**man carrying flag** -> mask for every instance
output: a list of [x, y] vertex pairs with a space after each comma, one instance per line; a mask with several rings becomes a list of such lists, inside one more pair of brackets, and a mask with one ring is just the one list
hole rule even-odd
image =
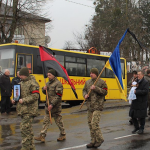
[[[72, 89], [77, 99], [78, 97], [73, 84], [70, 79], [66, 70], [55, 58], [50, 52], [52, 50], [42, 46], [39, 46], [39, 49], [41, 60], [43, 63], [43, 70], [44, 78], [46, 78], [45, 68], [53, 68], [49, 70], [48, 73], [49, 82], [47, 82], [45, 87], [43, 87], [43, 93], [47, 95], [47, 101], [48, 99], [46, 106], [46, 115], [44, 119], [43, 128], [39, 137], [35, 137], [35, 140], [42, 141], [40, 142], [45, 142], [45, 139], [48, 127], [49, 127], [49, 123], [51, 122], [51, 114], [54, 119], [56, 123], [60, 130], [60, 135], [57, 141], [62, 141], [66, 139], [66, 134], [63, 126], [62, 117], [60, 114], [61, 112], [61, 99], [63, 91], [63, 87], [61, 83], [56, 77], [58, 74], [61, 78], [62, 77], [68, 82]], [[50, 102], [50, 106], [49, 104]]]
[[[88, 114], [88, 122], [91, 133], [91, 144], [90, 142], [87, 146], [87, 148], [91, 148], [94, 147], [96, 148], [100, 146], [104, 141], [99, 127], [98, 126], [100, 119], [101, 112], [103, 109], [103, 104], [105, 96], [106, 94], [107, 96], [107, 86], [105, 82], [101, 79], [99, 79], [101, 75], [105, 68], [105, 67], [113, 71], [115, 75], [121, 94], [122, 99], [126, 100], [126, 96], [124, 93], [123, 88], [124, 90], [122, 79], [122, 73], [121, 69], [120, 56], [119, 47], [125, 36], [128, 31], [128, 28], [118, 43], [114, 51], [99, 75], [98, 76], [98, 71], [96, 68], [92, 69], [90, 73], [91, 79], [87, 81], [86, 82], [83, 91], [83, 95], [85, 99], [84, 101], [87, 100]], [[82, 107], [84, 102], [83, 102], [80, 108]]]
[[60, 131], [60, 134], [58, 139], [56, 140], [58, 141], [62, 141], [66, 139], [66, 135], [65, 130], [63, 124], [61, 113], [62, 109], [61, 104], [61, 99], [63, 92], [63, 88], [62, 84], [57, 78], [57, 73], [54, 69], [50, 69], [47, 74], [49, 79], [49, 82], [46, 83], [46, 87], [45, 85], [42, 90], [45, 95], [47, 89], [49, 103], [50, 105], [48, 106], [47, 102], [45, 107], [46, 113], [46, 114], [44, 118], [43, 125], [43, 127], [41, 131], [40, 136], [33, 138], [38, 141], [45, 142], [45, 139], [46, 135], [50, 122], [49, 112], [47, 111], [51, 111], [52, 118], [53, 116], [55, 121]]
[[[88, 145], [87, 143], [87, 148], [91, 148], [93, 147], [97, 148], [97, 147], [101, 146], [101, 145], [104, 141], [101, 131], [99, 127], [100, 118], [101, 116], [101, 112], [103, 109], [103, 105], [105, 97], [106, 94], [107, 96], [107, 85], [104, 80], [103, 80], [99, 78], [96, 84], [94, 85], [93, 85], [96, 80], [98, 76], [98, 69], [96, 68], [92, 68], [90, 72], [90, 75], [91, 79], [87, 80], [83, 89], [83, 97], [88, 100], [87, 101], [88, 119], [88, 123], [90, 131], [91, 137], [91, 141]], [[91, 91], [89, 95], [88, 94], [91, 89]]]

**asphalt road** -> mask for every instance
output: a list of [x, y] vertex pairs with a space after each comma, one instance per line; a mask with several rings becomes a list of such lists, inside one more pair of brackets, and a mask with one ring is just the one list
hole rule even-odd
[[[132, 130], [134, 129], [133, 125], [130, 125], [128, 121], [129, 119], [128, 115], [129, 107], [121, 107], [117, 108], [110, 108], [103, 111], [101, 118], [100, 125], [102, 133], [105, 141], [98, 150], [149, 150], [150, 144], [150, 121], [146, 118], [146, 123], [145, 130], [143, 135], [131, 134]], [[73, 150], [71, 149], [78, 150], [86, 150], [86, 144], [90, 142], [90, 136], [89, 129], [87, 123], [87, 113], [85, 108], [79, 111], [79, 106], [71, 107], [68, 105], [63, 104], [63, 109], [62, 113], [64, 124], [66, 131], [66, 135], [67, 139], [63, 142], [56, 142], [59, 135], [59, 131], [53, 119], [53, 124], [49, 126], [49, 129], [46, 138], [46, 143], [41, 143], [35, 140], [36, 150]], [[0, 150], [20, 150], [21, 146], [20, 123], [21, 119], [16, 114], [15, 108], [13, 108], [13, 115], [0, 116]], [[34, 119], [33, 125], [34, 135], [38, 135], [42, 127], [43, 118], [45, 113], [43, 105], [41, 105], [39, 111], [39, 116]], [[94, 150], [94, 148], [90, 149]]]

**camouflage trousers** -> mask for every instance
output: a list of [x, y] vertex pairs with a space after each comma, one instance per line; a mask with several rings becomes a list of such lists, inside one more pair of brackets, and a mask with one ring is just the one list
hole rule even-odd
[[26, 115], [21, 117], [22, 118], [20, 126], [22, 139], [22, 149], [20, 150], [35, 150], [35, 146], [33, 140], [34, 140], [33, 138], [34, 136], [32, 127], [33, 117]]
[[[54, 118], [55, 122], [58, 127], [60, 131], [60, 136], [63, 135], [67, 134], [65, 132], [65, 131], [62, 119], [62, 116], [59, 114], [57, 114], [53, 115], [52, 113], [52, 117]], [[41, 133], [44, 137], [45, 134], [45, 137], [50, 124], [50, 117], [48, 111], [46, 111], [46, 114], [44, 118], [43, 125], [41, 132]]]
[[95, 112], [88, 111], [88, 123], [90, 131], [91, 139], [91, 143], [94, 143], [98, 142], [98, 143], [103, 141], [104, 140], [99, 126], [100, 119], [101, 115], [101, 111], [93, 111]]

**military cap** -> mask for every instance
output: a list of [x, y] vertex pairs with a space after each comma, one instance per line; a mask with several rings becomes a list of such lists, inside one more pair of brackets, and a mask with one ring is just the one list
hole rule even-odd
[[99, 72], [97, 68], [93, 68], [90, 70], [90, 74], [91, 72], [98, 76]]
[[50, 73], [55, 76], [57, 76], [57, 72], [53, 69], [51, 69], [47, 72]]
[[29, 75], [29, 69], [26, 67], [24, 67], [20, 70], [19, 75], [23, 75], [28, 77]]

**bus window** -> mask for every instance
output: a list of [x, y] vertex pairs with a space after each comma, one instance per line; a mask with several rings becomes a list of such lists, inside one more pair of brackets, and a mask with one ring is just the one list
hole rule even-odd
[[[99, 74], [105, 65], [105, 61], [103, 60], [87, 59], [87, 76], [90, 76], [90, 71], [92, 68], [96, 68], [99, 70]], [[105, 69], [101, 75], [101, 77], [105, 77]]]
[[66, 69], [68, 73], [68, 75], [73, 76], [77, 75], [76, 74], [76, 72], [77, 64], [75, 63], [67, 63], [66, 61]]
[[18, 55], [18, 63], [17, 67], [19, 70], [23, 67], [25, 67], [25, 56], [23, 55]]
[[115, 75], [113, 71], [109, 69], [106, 68], [106, 78], [115, 78]]
[[66, 56], [65, 60], [66, 58], [65, 66], [68, 73], [68, 75], [73, 76], [86, 76], [86, 66], [85, 59], [83, 58], [70, 57]]
[[[115, 78], [115, 75], [113, 71], [106, 68], [106, 77], [111, 78]], [[124, 67], [124, 62], [121, 62], [121, 67], [122, 73], [122, 77], [125, 78]]]
[[13, 49], [3, 49], [5, 50], [0, 50], [0, 66], [3, 73], [5, 70], [5, 69], [9, 69], [10, 73], [11, 77], [12, 76], [14, 75], [14, 71], [15, 67], [14, 69], [15, 54], [15, 50]]
[[79, 64], [78, 62], [77, 67], [77, 76], [86, 76], [86, 64]]
[[26, 66], [29, 70], [29, 73], [32, 73], [32, 64], [31, 66], [32, 62], [32, 56], [30, 55], [26, 55]]
[[32, 73], [32, 55], [30, 55], [18, 54], [18, 58], [17, 67], [17, 72], [19, 70], [23, 67], [27, 67], [29, 69], [29, 73]]
[[18, 64], [20, 66], [22, 66], [24, 61], [23, 57], [19, 57]]
[[66, 56], [65, 59], [65, 61], [70, 62], [76, 62], [76, 57], [70, 57]]
[[86, 64], [74, 63], [70, 63], [66, 62], [66, 69], [68, 73], [68, 75], [73, 76], [86, 76]]
[[77, 58], [77, 62], [80, 63], [86, 63], [84, 58]]
[[63, 66], [64, 66], [64, 56], [59, 55], [55, 55], [55, 57], [59, 63]]

